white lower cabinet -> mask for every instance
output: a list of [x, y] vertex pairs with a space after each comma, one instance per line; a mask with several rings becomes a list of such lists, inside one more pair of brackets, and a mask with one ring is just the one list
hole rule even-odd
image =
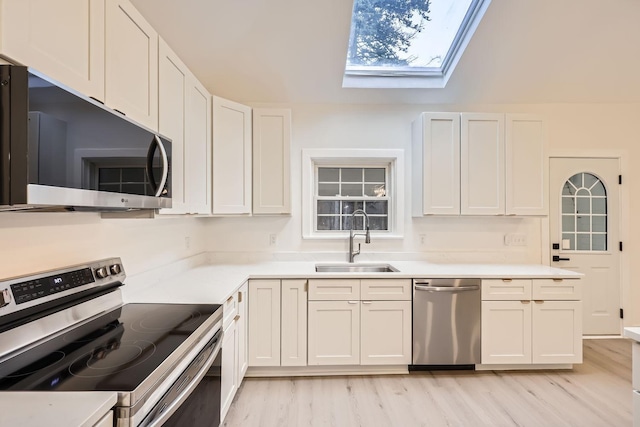
[[113, 415], [113, 411], [110, 411], [102, 417], [93, 427], [112, 427], [114, 424]]
[[248, 324], [247, 320], [248, 314], [248, 282], [245, 282], [240, 288], [237, 294], [237, 298], [238, 302], [237, 307], [237, 318], [236, 323], [238, 342], [238, 352], [237, 356], [238, 374], [238, 387], [241, 383], [248, 368]]
[[[483, 281], [481, 362], [485, 364], [569, 364], [582, 362], [582, 325], [581, 302], [577, 291], [571, 292], [565, 291], [569, 289], [577, 290], [576, 281], [524, 280], [513, 279], [500, 284], [497, 280]], [[534, 299], [541, 295], [547, 295], [548, 300]], [[560, 292], [552, 292], [554, 282]], [[556, 298], [566, 298], [566, 300], [553, 300]], [[564, 282], [575, 282], [570, 284]]]
[[308, 365], [406, 365], [411, 363], [411, 284], [409, 280], [386, 279], [354, 280], [325, 279], [309, 281]]
[[282, 280], [281, 289], [281, 366], [307, 366], [307, 360], [307, 279], [300, 280]]

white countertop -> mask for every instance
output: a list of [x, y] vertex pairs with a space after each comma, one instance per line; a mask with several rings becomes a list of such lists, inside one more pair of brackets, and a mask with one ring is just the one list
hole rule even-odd
[[[148, 283], [137, 283], [129, 288], [126, 280], [123, 291], [126, 302], [160, 302], [191, 303], [196, 302], [221, 304], [248, 279], [337, 278], [387, 278], [391, 279], [404, 278], [479, 278], [483, 279], [496, 278], [551, 278], [580, 279], [581, 273], [540, 265], [464, 264], [440, 264], [418, 261], [395, 261], [388, 263], [400, 271], [380, 273], [315, 273], [316, 262], [292, 261], [290, 262], [268, 262], [237, 264], [218, 264], [201, 266]], [[320, 262], [316, 264], [327, 264]]]
[[113, 392], [53, 392], [37, 391], [35, 392], [0, 392], [0, 426], [40, 427], [44, 426], [51, 427], [92, 427], [117, 403], [117, 394]]
[[640, 342], [640, 327], [625, 327], [624, 330], [624, 336], [628, 338], [633, 339], [636, 341]]

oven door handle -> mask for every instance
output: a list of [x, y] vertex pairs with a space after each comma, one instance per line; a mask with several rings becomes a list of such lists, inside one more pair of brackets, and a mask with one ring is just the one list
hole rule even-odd
[[176, 399], [169, 403], [166, 407], [162, 409], [158, 417], [154, 419], [144, 427], [158, 427], [163, 425], [186, 399], [190, 396], [212, 365], [222, 346], [222, 333], [221, 331], [215, 334], [218, 336], [218, 340], [213, 350], [207, 360], [188, 384], [179, 386], [184, 387], [182, 391]]

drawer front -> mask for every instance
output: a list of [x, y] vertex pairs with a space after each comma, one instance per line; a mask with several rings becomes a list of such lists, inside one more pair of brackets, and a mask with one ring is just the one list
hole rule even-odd
[[309, 288], [308, 299], [321, 301], [360, 300], [360, 280], [340, 279], [319, 279], [317, 280], [309, 280]]
[[579, 279], [534, 279], [533, 282], [532, 295], [532, 299], [537, 300], [581, 300], [581, 288]]
[[363, 279], [361, 282], [361, 300], [401, 301], [411, 300], [411, 280], [401, 279]]
[[493, 300], [497, 301], [502, 300], [530, 300], [532, 296], [532, 279], [482, 279], [482, 290], [481, 292], [482, 300]]
[[223, 328], [227, 327], [233, 320], [237, 313], [237, 292], [234, 292], [223, 304]]

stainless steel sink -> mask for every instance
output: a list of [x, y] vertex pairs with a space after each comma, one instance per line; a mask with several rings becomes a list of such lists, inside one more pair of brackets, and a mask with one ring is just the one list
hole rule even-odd
[[316, 272], [347, 272], [360, 273], [383, 272], [398, 272], [399, 270], [389, 264], [350, 264], [345, 263], [341, 264], [316, 264]]

